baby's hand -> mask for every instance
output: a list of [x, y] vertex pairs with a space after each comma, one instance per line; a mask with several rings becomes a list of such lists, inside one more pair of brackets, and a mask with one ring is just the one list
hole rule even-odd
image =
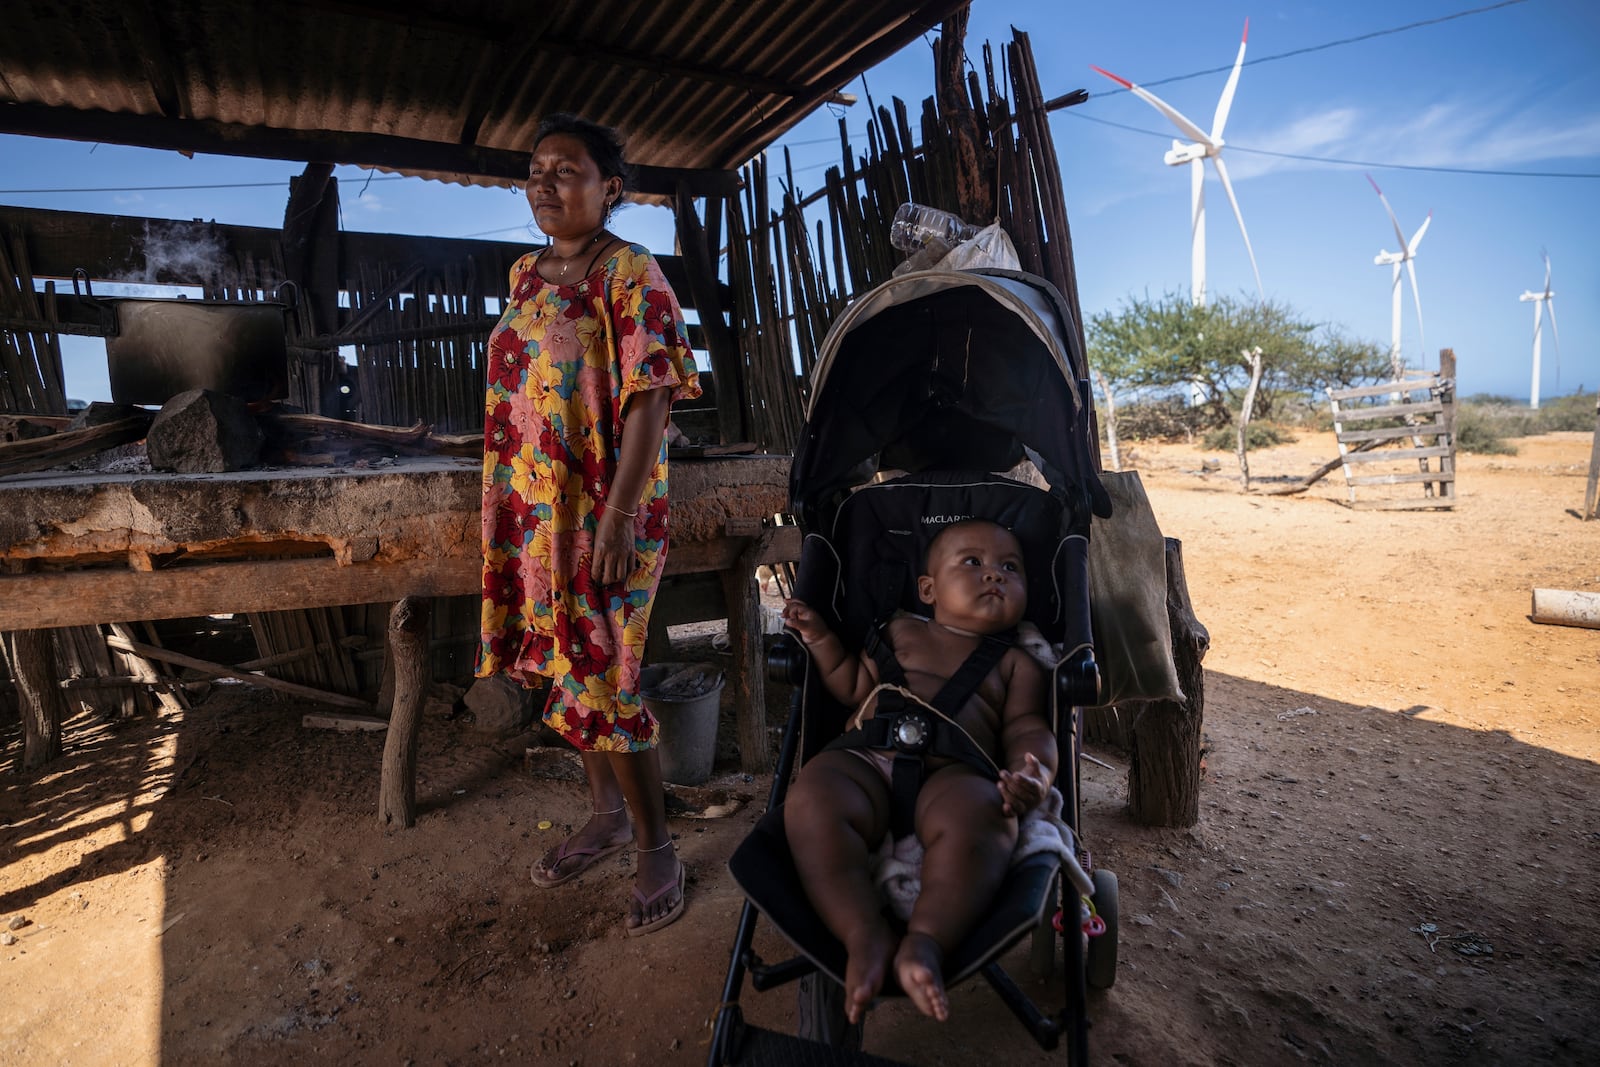
[[1035, 756], [1029, 752], [1025, 757], [1025, 767], [1019, 771], [1001, 770], [999, 778], [999, 786], [1005, 813], [1019, 818], [1040, 805], [1045, 798], [1050, 787], [1049, 776]]
[[827, 625], [813, 608], [802, 601], [795, 599], [788, 599], [781, 614], [785, 623], [798, 634], [803, 643], [809, 646], [823, 639], [829, 632]]

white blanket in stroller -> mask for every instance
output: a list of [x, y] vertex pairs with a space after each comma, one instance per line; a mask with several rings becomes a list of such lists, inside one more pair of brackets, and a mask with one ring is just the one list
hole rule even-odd
[[[1081, 894], [1093, 894], [1093, 882], [1077, 861], [1072, 830], [1061, 818], [1063, 799], [1058, 789], [1052, 787], [1044, 803], [1023, 817], [1019, 823], [1017, 841], [1009, 863], [1014, 866], [1031, 856], [1048, 852], [1060, 857], [1063, 867]], [[920, 872], [924, 849], [913, 833], [897, 841], [885, 840], [874, 860], [874, 882], [896, 916], [902, 920], [908, 919], [920, 890]]]

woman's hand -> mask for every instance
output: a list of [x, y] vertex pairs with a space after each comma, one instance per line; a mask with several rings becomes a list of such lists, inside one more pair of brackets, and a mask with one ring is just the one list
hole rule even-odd
[[595, 533], [592, 555], [591, 575], [600, 585], [613, 585], [625, 581], [638, 564], [635, 536], [635, 518], [608, 504], [603, 508]]
[[1019, 818], [1040, 805], [1044, 800], [1050, 787], [1050, 774], [1031, 752], [1025, 755], [1024, 768], [1017, 770], [1001, 770], [999, 777], [999, 787], [1005, 813]]

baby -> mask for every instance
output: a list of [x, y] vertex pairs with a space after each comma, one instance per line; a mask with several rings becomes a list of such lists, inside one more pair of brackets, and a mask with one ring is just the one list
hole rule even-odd
[[[784, 824], [803, 886], [819, 915], [848, 951], [845, 985], [847, 1017], [858, 1022], [893, 965], [899, 984], [921, 1012], [943, 1021], [949, 1016], [942, 962], [991, 903], [1006, 871], [1017, 836], [1017, 819], [1042, 803], [1056, 774], [1057, 744], [1046, 716], [1047, 681], [1044, 669], [1027, 652], [1011, 647], [984, 679], [953, 720], [1000, 769], [997, 782], [961, 760], [927, 757], [927, 772], [915, 802], [914, 829], [924, 851], [920, 892], [902, 937], [896, 938], [884, 915], [868, 864], [890, 828], [890, 782], [881, 749], [827, 748], [806, 763], [788, 793]], [[914, 695], [928, 702], [986, 637], [1014, 630], [1026, 609], [1026, 582], [1020, 544], [1010, 532], [993, 522], [970, 520], [948, 526], [931, 542], [917, 587], [920, 599], [932, 607], [932, 619], [903, 616], [889, 622], [885, 635]], [[828, 692], [843, 705], [862, 708], [852, 725], [871, 718], [877, 701], [869, 698], [880, 680], [872, 657], [850, 653], [811, 607], [793, 599], [785, 605], [784, 618], [808, 650]]]

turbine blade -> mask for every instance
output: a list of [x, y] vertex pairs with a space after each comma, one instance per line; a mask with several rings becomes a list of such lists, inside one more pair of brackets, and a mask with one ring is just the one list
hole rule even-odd
[[1248, 18], [1246, 18], [1243, 33], [1235, 62], [1218, 103], [1214, 116], [1211, 133], [1211, 140], [1216, 141], [1222, 140], [1224, 127], [1230, 112], [1245, 55], [1248, 36]]
[[1554, 309], [1553, 296], [1549, 296], [1544, 302], [1551, 318], [1553, 338], [1556, 349], [1558, 364], [1559, 368], [1559, 357], [1560, 349], [1559, 336]]
[[1408, 273], [1418, 320], [1419, 332], [1419, 349], [1423, 361], [1422, 365], [1426, 366], [1427, 357], [1427, 350], [1425, 346], [1425, 337], [1420, 299], [1415, 269], [1414, 260], [1409, 258], [1405, 261]]
[[1431, 222], [1431, 210], [1424, 222], [1414, 235], [1406, 247], [1406, 252], [1408, 257], [1414, 256], [1421, 241]]
[[1220, 155], [1211, 157], [1236, 218], [1251, 262], [1259, 294], [1264, 302], [1265, 296], [1253, 250], [1226, 168]]
[[1407, 250], [1407, 242], [1396, 217], [1386, 197], [1371, 175], [1367, 174], [1367, 178], [1380, 198], [1392, 224], [1397, 240], [1400, 252], [1404, 254]]
[[1091, 64], [1092, 69], [1120, 85], [1148, 103], [1164, 115], [1187, 136], [1197, 142], [1208, 145], [1212, 144], [1211, 138], [1188, 118], [1154, 94], [1131, 82], [1099, 67]]
[[1550, 289], [1551, 271], [1550, 260], [1547, 252], [1542, 252], [1545, 268], [1545, 279], [1543, 291], [1548, 296]]

